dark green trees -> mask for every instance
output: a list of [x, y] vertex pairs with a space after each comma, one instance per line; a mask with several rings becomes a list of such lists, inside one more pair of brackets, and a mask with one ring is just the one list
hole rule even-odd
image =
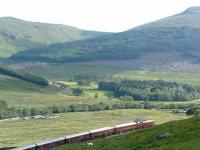
[[192, 100], [200, 98], [200, 87], [196, 87], [189, 85], [180, 83], [163, 81], [162, 80], [152, 81], [146, 81], [126, 80], [118, 83], [116, 82], [99, 82], [99, 89], [102, 90], [109, 91], [113, 91], [115, 96], [117, 97], [130, 96], [135, 100], [146, 101], [144, 100], [155, 101], [185, 101]]
[[79, 88], [75, 88], [74, 90], [73, 88], [73, 94], [78, 96], [79, 95], [83, 94], [83, 89]]

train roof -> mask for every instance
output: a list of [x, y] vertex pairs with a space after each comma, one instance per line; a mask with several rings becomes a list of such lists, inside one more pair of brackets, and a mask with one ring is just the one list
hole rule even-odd
[[143, 121], [143, 123], [147, 123], [154, 122], [154, 120], [147, 120]]
[[121, 124], [114, 126], [117, 127], [123, 127], [132, 125], [136, 125], [138, 123], [134, 122], [128, 122], [130, 123]]
[[40, 146], [41, 145], [50, 143], [62, 140], [65, 140], [65, 137], [57, 137], [59, 138], [50, 139], [36, 143], [37, 146]]
[[85, 135], [90, 133], [88, 132], [81, 132], [79, 133], [72, 134], [70, 135], [66, 135], [65, 137], [66, 139], [78, 136], [80, 136]]
[[36, 147], [36, 144], [32, 144], [28, 145], [21, 147], [10, 149], [13, 150], [23, 150]]
[[107, 127], [103, 128], [95, 129], [88, 131], [91, 133], [98, 132], [111, 129], [114, 129], [114, 127]]

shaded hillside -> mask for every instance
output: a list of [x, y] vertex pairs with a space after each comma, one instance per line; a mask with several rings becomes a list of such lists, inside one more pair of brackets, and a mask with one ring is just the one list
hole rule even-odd
[[82, 30], [74, 27], [64, 25], [52, 24], [34, 22], [30, 22], [10, 17], [3, 17], [1, 18], [0, 19], [0, 57], [10, 56], [11, 54], [15, 54], [16, 52], [21, 51], [26, 49], [40, 47], [45, 45], [50, 44], [61, 42], [71, 41], [76, 40], [89, 38], [101, 35], [106, 33]]
[[124, 32], [113, 34], [106, 35], [90, 39], [66, 43], [59, 44], [55, 44], [34, 49], [27, 50], [23, 52], [16, 54], [11, 58], [18, 60], [50, 61], [59, 62], [79, 61], [100, 60], [104, 60], [135, 59], [140, 59], [146, 55], [150, 55], [148, 58], [156, 56], [163, 58], [163, 55], [169, 54], [168, 58], [173, 58], [174, 61], [181, 60], [189, 60], [198, 61], [200, 54], [200, 24], [200, 19], [199, 21], [200, 13], [200, 7], [193, 7], [188, 9], [182, 13], [151, 23], [138, 27], [132, 29]]
[[199, 125], [200, 121], [200, 117], [195, 117], [197, 118], [193, 118], [184, 120], [170, 122], [148, 129], [143, 130], [135, 133], [135, 132], [124, 135], [117, 136], [113, 137], [110, 137], [93, 141], [93, 146], [88, 146], [88, 145], [84, 143], [80, 144], [68, 145], [66, 148], [65, 146], [57, 148], [56, 150], [111, 150], [134, 150], [138, 149], [147, 150], [153, 149], [160, 150], [186, 150], [190, 149], [194, 150], [198, 150], [200, 145], [199, 143], [200, 137], [200, 127]]

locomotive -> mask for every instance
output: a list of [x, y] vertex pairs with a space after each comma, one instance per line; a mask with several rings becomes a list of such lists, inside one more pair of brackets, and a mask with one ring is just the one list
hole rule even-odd
[[108, 136], [120, 134], [129, 132], [134, 131], [145, 128], [148, 128], [154, 125], [154, 120], [144, 120], [146, 121], [135, 122], [131, 122], [123, 124], [120, 124], [112, 127], [108, 127], [97, 129], [91, 130], [87, 132], [83, 132], [75, 134], [69, 135], [44, 141], [29, 145], [22, 147], [11, 149], [14, 150], [48, 150], [55, 147], [64, 145], [69, 144], [77, 143], [81, 142], [85, 142], [99, 138], [102, 138]]

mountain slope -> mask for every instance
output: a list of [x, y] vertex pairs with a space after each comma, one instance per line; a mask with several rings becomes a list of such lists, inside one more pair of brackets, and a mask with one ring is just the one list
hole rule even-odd
[[21, 70], [16, 70], [6, 67], [0, 66], [0, 74], [3, 75], [4, 75], [16, 78], [17, 79], [18, 79], [28, 82], [36, 84], [42, 86], [48, 86], [48, 84], [49, 84], [47, 80], [41, 77], [31, 74], [27, 72], [19, 71]]
[[[4, 97], [4, 93], [5, 91], [8, 92], [9, 95], [12, 96], [11, 92], [17, 92], [22, 91], [20, 92], [26, 93], [28, 91], [30, 92], [35, 91], [39, 92], [43, 89], [45, 88], [43, 87], [33, 83], [24, 81], [16, 78], [14, 77], [9, 76], [0, 74], [0, 86], [1, 100], [4, 100], [2, 97]], [[5, 99], [5, 101], [6, 100], [8, 99]]]
[[58, 44], [55, 44], [34, 49], [27, 50], [23, 52], [17, 54], [12, 57], [15, 59], [19, 60], [54, 61], [58, 62], [69, 61], [77, 61], [100, 60], [106, 60], [110, 59], [114, 60], [123, 59], [139, 59], [149, 54], [148, 59], [152, 57], [157, 56], [163, 61], [163, 56], [176, 61], [179, 60], [191, 60], [196, 61], [199, 59], [200, 55], [200, 7], [192, 7], [181, 13], [174, 16], [169, 17], [147, 24], [134, 28], [124, 32], [113, 34], [106, 35], [90, 39]]
[[44, 46], [48, 44], [77, 40], [89, 38], [105, 34], [100, 32], [82, 30], [74, 27], [64, 25], [52, 24], [33, 22], [24, 21], [22, 20], [10, 17], [4, 17], [0, 18], [0, 57], [4, 56], [10, 56], [11, 54], [15, 54], [16, 52], [31, 48], [34, 48]]
[[129, 30], [140, 29], [158, 27], [185, 27], [196, 28], [200, 28], [200, 20], [198, 19], [200, 14], [200, 6], [196, 6], [198, 7], [191, 7], [187, 9], [183, 12], [176, 15], [172, 16], [159, 20], [155, 22], [148, 23], [144, 25], [131, 29]]
[[153, 149], [158, 150], [187, 150], [189, 149], [194, 150], [198, 150], [200, 145], [199, 143], [200, 137], [200, 127], [199, 125], [200, 121], [200, 117], [195, 117], [197, 118], [192, 118], [184, 120], [170, 122], [147, 129], [137, 132], [130, 133], [125, 135], [116, 136], [100, 139], [92, 141], [93, 142], [93, 146], [89, 146], [85, 143], [69, 145], [56, 148], [54, 149], [59, 150], [101, 150], [136, 150], [138, 149], [147, 150]]

